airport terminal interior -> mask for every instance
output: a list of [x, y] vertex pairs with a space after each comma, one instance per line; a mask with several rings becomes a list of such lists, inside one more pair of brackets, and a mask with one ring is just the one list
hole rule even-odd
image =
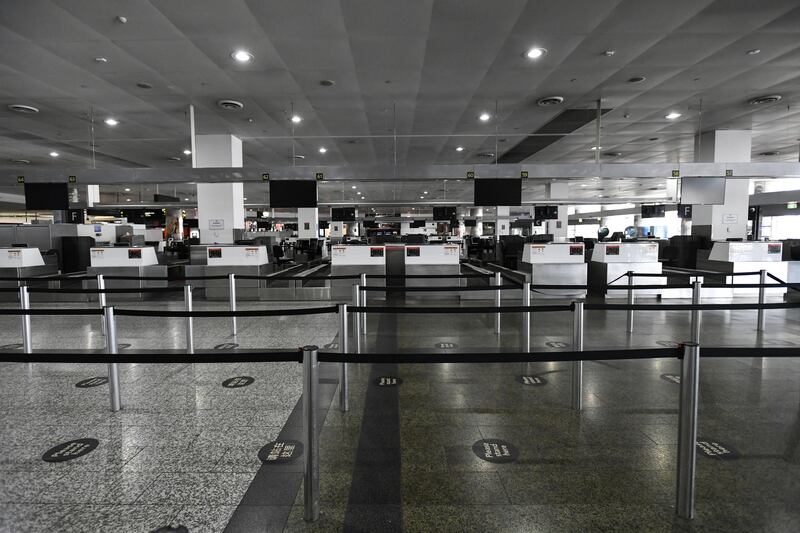
[[0, 533], [82, 532], [798, 532], [800, 525], [800, 4], [799, 0], [289, 0], [0, 0]]

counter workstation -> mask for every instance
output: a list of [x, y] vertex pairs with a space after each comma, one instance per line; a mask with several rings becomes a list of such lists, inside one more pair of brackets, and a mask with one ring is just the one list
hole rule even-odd
[[[45, 264], [38, 248], [0, 248], [0, 278], [13, 278], [58, 275], [58, 268], [56, 264]], [[18, 281], [0, 279], [0, 287], [7, 288], [16, 288], [20, 286]], [[0, 293], [0, 300], [7, 301], [18, 301], [18, 295], [12, 292]], [[47, 287], [47, 283], [25, 282], [26, 286]]]
[[[387, 271], [387, 255], [386, 246], [347, 245], [337, 244], [331, 246], [331, 275], [335, 276], [346, 275], [359, 275], [363, 273], [370, 275], [385, 275]], [[339, 280], [331, 280], [331, 299], [351, 301], [352, 297], [352, 291], [351, 286], [359, 283], [359, 279], [343, 279]], [[384, 279], [371, 279], [368, 283], [374, 286], [384, 286]], [[395, 253], [391, 257], [395, 259]]]
[[[759, 283], [760, 279], [759, 273], [748, 276], [729, 276], [724, 274], [743, 272], [758, 272], [763, 269], [785, 282], [788, 277], [788, 263], [783, 260], [783, 243], [779, 242], [751, 241], [741, 242], [714, 242], [712, 248], [707, 257], [698, 256], [697, 269], [718, 272], [723, 275], [705, 275], [703, 279], [704, 283], [739, 284]], [[759, 292], [758, 288], [724, 289], [703, 288], [703, 296], [713, 297], [756, 296]], [[780, 296], [786, 293], [787, 288], [783, 287], [766, 289], [766, 296]], [[767, 284], [776, 282], [768, 277]]]
[[[167, 266], [158, 264], [155, 248], [149, 247], [93, 247], [89, 250], [91, 262], [86, 275], [153, 277], [167, 277]], [[142, 288], [167, 287], [167, 280], [104, 280], [105, 288]], [[143, 293], [107, 294], [107, 300], [142, 299]], [[96, 281], [88, 280], [83, 282], [84, 288], [97, 288]], [[98, 300], [96, 294], [91, 294], [89, 300]]]
[[[524, 245], [522, 260], [518, 269], [526, 274], [526, 280], [533, 285], [587, 285], [587, 266], [584, 259], [584, 243], [565, 243], [533, 244], [529, 243]], [[538, 289], [532, 293], [532, 298], [585, 298], [587, 291], [579, 289]]]
[[[191, 264], [185, 267], [186, 276], [228, 276], [228, 274], [258, 276], [266, 276], [272, 272], [267, 252], [266, 246], [208, 245], [193, 245], [190, 249], [190, 258]], [[229, 283], [227, 279], [218, 280], [200, 280], [192, 281], [193, 286], [204, 289], [206, 299], [213, 300], [229, 300]], [[260, 280], [236, 279], [236, 300], [257, 300], [261, 299], [264, 283]]]
[[[605, 298], [622, 298], [627, 297], [627, 290], [623, 287], [628, 285], [628, 277], [623, 275], [628, 272], [662, 274], [662, 265], [658, 259], [658, 244], [645, 242], [599, 242], [595, 244], [589, 264], [589, 286], [592, 292], [605, 293]], [[666, 277], [634, 277], [634, 285], [666, 285]], [[636, 297], [659, 296], [665, 291], [657, 289], [635, 290]], [[621, 286], [621, 290], [605, 289], [608, 284]]]

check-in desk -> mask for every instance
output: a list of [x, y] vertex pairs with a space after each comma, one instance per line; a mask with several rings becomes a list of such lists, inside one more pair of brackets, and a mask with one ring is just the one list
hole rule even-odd
[[[404, 248], [405, 262], [405, 275], [440, 275], [444, 274], [453, 275], [460, 275], [460, 244], [435, 244], [421, 245], [405, 244]], [[422, 278], [416, 279], [410, 278], [405, 280], [405, 286], [410, 287], [445, 287], [459, 286], [461, 280], [457, 278]], [[394, 247], [399, 245], [390, 245]]]
[[[584, 259], [584, 243], [556, 243], [542, 244], [528, 243], [524, 245], [522, 260], [518, 269], [526, 274], [526, 279], [533, 285], [587, 285], [587, 266]], [[587, 290], [583, 289], [538, 289], [532, 293], [532, 298], [585, 298]]]
[[[271, 273], [271, 267], [268, 256], [266, 246], [209, 245], [191, 246], [191, 264], [185, 267], [186, 276], [228, 276], [228, 274], [258, 276], [265, 276]], [[227, 279], [214, 280], [192, 281], [193, 286], [204, 287], [206, 300], [229, 300], [229, 284]], [[236, 279], [236, 300], [259, 300], [264, 283], [259, 280]]]
[[[331, 246], [331, 275], [335, 276], [346, 275], [359, 275], [363, 273], [370, 275], [386, 275], [386, 245], [350, 245], [336, 244]], [[352, 291], [351, 286], [359, 283], [359, 279], [343, 279], [341, 280], [331, 280], [331, 298], [352, 301]], [[383, 279], [369, 279], [368, 284], [374, 286], [383, 286], [385, 282]]]
[[[58, 274], [57, 264], [45, 264], [38, 248], [0, 248], [0, 278], [16, 278], [54, 275]], [[16, 288], [20, 286], [20, 282], [0, 279], [0, 287], [7, 288]], [[0, 294], [0, 301], [17, 301], [19, 295], [9, 292]], [[47, 282], [25, 282], [26, 285], [33, 287], [48, 287]]]
[[[92, 276], [102, 275], [107, 276], [167, 277], [167, 266], [158, 264], [155, 248], [149, 247], [96, 247], [90, 248], [90, 266], [87, 270], [87, 275]], [[166, 287], [168, 282], [164, 280], [103, 280], [107, 289], [124, 288], [141, 288]], [[107, 294], [107, 301], [119, 300], [142, 299], [144, 293]], [[93, 280], [84, 282], [84, 288], [97, 288], [97, 283]], [[97, 301], [97, 295], [93, 294], [89, 299]]]
[[[599, 242], [595, 244], [589, 264], [589, 285], [592, 292], [605, 293], [605, 298], [627, 298], [627, 291], [624, 287], [628, 285], [628, 277], [623, 275], [630, 271], [637, 273], [662, 274], [662, 265], [658, 259], [659, 243], [641, 242]], [[634, 285], [667, 285], [666, 277], [634, 277]], [[636, 297], [657, 296], [665, 292], [660, 289], [644, 289], [635, 291]], [[615, 286], [621, 286], [620, 290], [604, 288], [609, 284]]]
[[[786, 281], [788, 277], [788, 263], [783, 260], [783, 243], [779, 242], [751, 241], [741, 242], [714, 242], [707, 259], [698, 257], [697, 265], [699, 269], [723, 273], [718, 276], [708, 275], [704, 277], [704, 283], [746, 284], [760, 282], [759, 274], [747, 276], [730, 276], [724, 274], [742, 272], [757, 272], [761, 270], [765, 270], [782, 280]], [[716, 297], [755, 296], [759, 292], [757, 288], [745, 288], [723, 289], [703, 288], [703, 296]], [[766, 289], [766, 296], [781, 296], [786, 293], [787, 288], [782, 287]], [[768, 277], [767, 284], [776, 282]]]

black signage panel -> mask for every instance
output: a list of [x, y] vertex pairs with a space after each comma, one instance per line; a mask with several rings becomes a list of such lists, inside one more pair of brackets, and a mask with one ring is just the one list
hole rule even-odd
[[488, 462], [497, 464], [502, 463], [510, 463], [515, 461], [519, 456], [519, 452], [517, 448], [509, 442], [499, 439], [483, 439], [474, 443], [472, 447], [473, 452], [480, 458]]
[[237, 376], [239, 377], [230, 378], [222, 382], [222, 386], [226, 388], [240, 388], [248, 386], [254, 382], [255, 378], [248, 376]]
[[280, 464], [291, 463], [303, 455], [303, 446], [301, 442], [294, 440], [286, 439], [271, 442], [264, 446], [258, 453], [259, 459], [265, 464]]

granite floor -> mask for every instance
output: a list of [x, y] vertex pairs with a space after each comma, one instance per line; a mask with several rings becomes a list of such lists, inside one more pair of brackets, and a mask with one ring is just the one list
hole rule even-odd
[[[712, 531], [799, 531], [800, 521], [800, 359], [706, 359], [701, 362], [700, 438], [724, 444], [739, 453], [730, 461], [698, 456], [697, 517], [692, 523], [674, 517], [678, 387], [668, 375], [680, 373], [678, 360], [586, 362], [584, 412], [569, 410], [569, 363], [350, 365], [351, 411], [342, 414], [336, 407], [336, 365], [322, 365], [321, 432], [321, 518], [312, 525], [302, 519], [301, 464], [262, 465], [256, 454], [268, 441], [299, 437], [300, 366], [294, 363], [121, 365], [124, 410], [114, 414], [109, 411], [107, 385], [78, 389], [77, 382], [105, 374], [105, 365], [0, 363], [4, 383], [0, 395], [0, 531], [152, 531], [167, 525], [186, 525], [190, 531]], [[501, 336], [493, 333], [493, 318], [487, 315], [369, 315], [366, 351], [517, 351], [521, 343], [520, 316], [504, 315]], [[331, 315], [239, 320], [239, 334], [234, 338], [225, 319], [195, 320], [195, 341], [197, 349], [274, 348], [286, 349], [308, 344], [337, 347], [337, 322]], [[624, 334], [625, 313], [593, 311], [586, 316], [586, 348], [660, 347], [689, 337], [687, 312], [637, 312], [634, 335]], [[767, 311], [767, 333], [755, 332], [755, 311], [704, 312], [702, 343], [718, 346], [800, 346], [800, 310]], [[34, 348], [47, 350], [103, 348], [98, 317], [38, 317], [33, 317]], [[136, 349], [183, 349], [183, 319], [125, 317], [119, 321], [119, 341]], [[533, 350], [570, 349], [572, 325], [569, 312], [534, 315], [532, 343]], [[42, 453], [59, 443], [81, 438], [98, 439], [98, 448], [81, 458], [59, 463], [43, 462]], [[481, 439], [502, 439], [518, 449], [515, 461], [498, 465], [480, 459], [471, 448]], [[1, 316], [0, 350], [13, 350], [20, 341], [18, 317]], [[240, 303], [239, 309], [308, 307], [318, 303]], [[254, 377], [252, 385], [228, 390], [220, 383], [237, 375]], [[138, 308], [181, 308], [177, 303], [151, 302], [126, 304]], [[402, 379], [397, 386], [378, 386], [381, 377]], [[222, 304], [197, 302], [195, 309], [220, 308]], [[404, 305], [431, 305], [422, 299], [408, 299]], [[524, 384], [522, 376], [537, 376], [537, 384]], [[435, 304], [472, 305], [476, 304], [439, 300]]]

